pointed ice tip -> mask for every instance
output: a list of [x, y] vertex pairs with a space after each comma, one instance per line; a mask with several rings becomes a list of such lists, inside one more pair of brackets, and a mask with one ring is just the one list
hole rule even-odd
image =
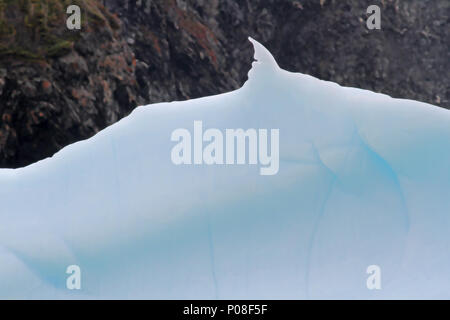
[[278, 69], [278, 65], [276, 61], [270, 52], [261, 44], [257, 41], [250, 37], [248, 37], [249, 41], [253, 44], [254, 50], [254, 59], [258, 61], [261, 64], [267, 66], [271, 66]]

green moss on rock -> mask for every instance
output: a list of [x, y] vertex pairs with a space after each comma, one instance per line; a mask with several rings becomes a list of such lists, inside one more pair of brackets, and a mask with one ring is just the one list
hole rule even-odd
[[66, 12], [68, 6], [74, 4], [80, 6], [82, 13], [82, 32], [91, 32], [99, 28], [117, 29], [119, 25], [116, 18], [105, 11], [100, 0], [0, 0], [0, 60], [10, 57], [32, 59], [44, 59], [64, 55], [72, 50], [74, 43], [80, 39], [80, 30], [67, 30], [66, 23], [68, 16]]

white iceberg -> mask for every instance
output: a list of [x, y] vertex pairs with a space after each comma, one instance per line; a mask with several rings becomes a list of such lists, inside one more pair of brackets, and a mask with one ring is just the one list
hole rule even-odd
[[[70, 145], [50, 158], [21, 169], [0, 171], [0, 298], [36, 299], [119, 298], [171, 299], [276, 299], [341, 298], [345, 299], [414, 298], [450, 298], [450, 111], [420, 102], [398, 99], [364, 90], [344, 87], [309, 76], [280, 69], [272, 56], [261, 44], [251, 39], [255, 49], [255, 62], [243, 87], [233, 92], [189, 101], [154, 104], [137, 108], [132, 114], [87, 140]], [[229, 165], [175, 165], [171, 159], [173, 131], [179, 128], [193, 129], [194, 121], [202, 121], [204, 127], [220, 130], [258, 128], [279, 130], [279, 169], [275, 175], [260, 175], [260, 167], [251, 164]], [[75, 264], [81, 269], [81, 290], [68, 290], [66, 268]], [[368, 290], [366, 269], [372, 265], [379, 266], [381, 288]]]

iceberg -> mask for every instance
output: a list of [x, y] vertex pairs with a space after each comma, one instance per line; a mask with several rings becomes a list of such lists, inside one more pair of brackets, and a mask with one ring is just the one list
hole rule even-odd
[[[9, 299], [381, 299], [450, 299], [450, 111], [413, 100], [396, 99], [365, 90], [344, 87], [306, 75], [282, 70], [268, 50], [251, 38], [255, 51], [254, 60], [246, 83], [238, 90], [224, 94], [179, 102], [161, 103], [138, 107], [130, 115], [91, 138], [66, 147], [52, 157], [23, 168], [0, 169], [0, 298]], [[219, 161], [231, 152], [214, 140], [231, 129], [242, 129], [242, 139], [231, 147], [237, 160]], [[196, 121], [202, 121], [203, 147], [195, 147], [173, 132], [194, 132]], [[79, 266], [80, 290], [70, 290], [67, 285], [68, 266]], [[279, 160], [278, 168], [267, 175], [261, 174], [261, 168], [268, 168], [268, 155]], [[378, 271], [378, 287], [374, 289], [368, 285], [374, 265]], [[177, 154], [181, 160], [175, 163], [171, 156], [176, 145], [184, 141]], [[279, 142], [279, 152], [272, 147]], [[194, 157], [208, 157], [196, 162]]]

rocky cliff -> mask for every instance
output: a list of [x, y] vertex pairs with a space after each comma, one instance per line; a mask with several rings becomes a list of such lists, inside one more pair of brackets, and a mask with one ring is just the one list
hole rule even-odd
[[[162, 101], [181, 100], [220, 93], [238, 88], [244, 82], [251, 63], [252, 49], [246, 38], [251, 36], [265, 44], [285, 69], [309, 74], [344, 85], [368, 89], [397, 97], [414, 99], [449, 108], [449, 38], [448, 31], [450, 6], [447, 0], [376, 1], [332, 0], [131, 0], [127, 1], [99, 0], [0, 0], [0, 167], [17, 167], [26, 165], [49, 156], [67, 144], [87, 138], [126, 115], [136, 106]], [[66, 8], [70, 3], [81, 6], [82, 30], [68, 30], [66, 26]], [[367, 30], [366, 25], [366, 8], [372, 4], [380, 5], [382, 18], [381, 30]]]

